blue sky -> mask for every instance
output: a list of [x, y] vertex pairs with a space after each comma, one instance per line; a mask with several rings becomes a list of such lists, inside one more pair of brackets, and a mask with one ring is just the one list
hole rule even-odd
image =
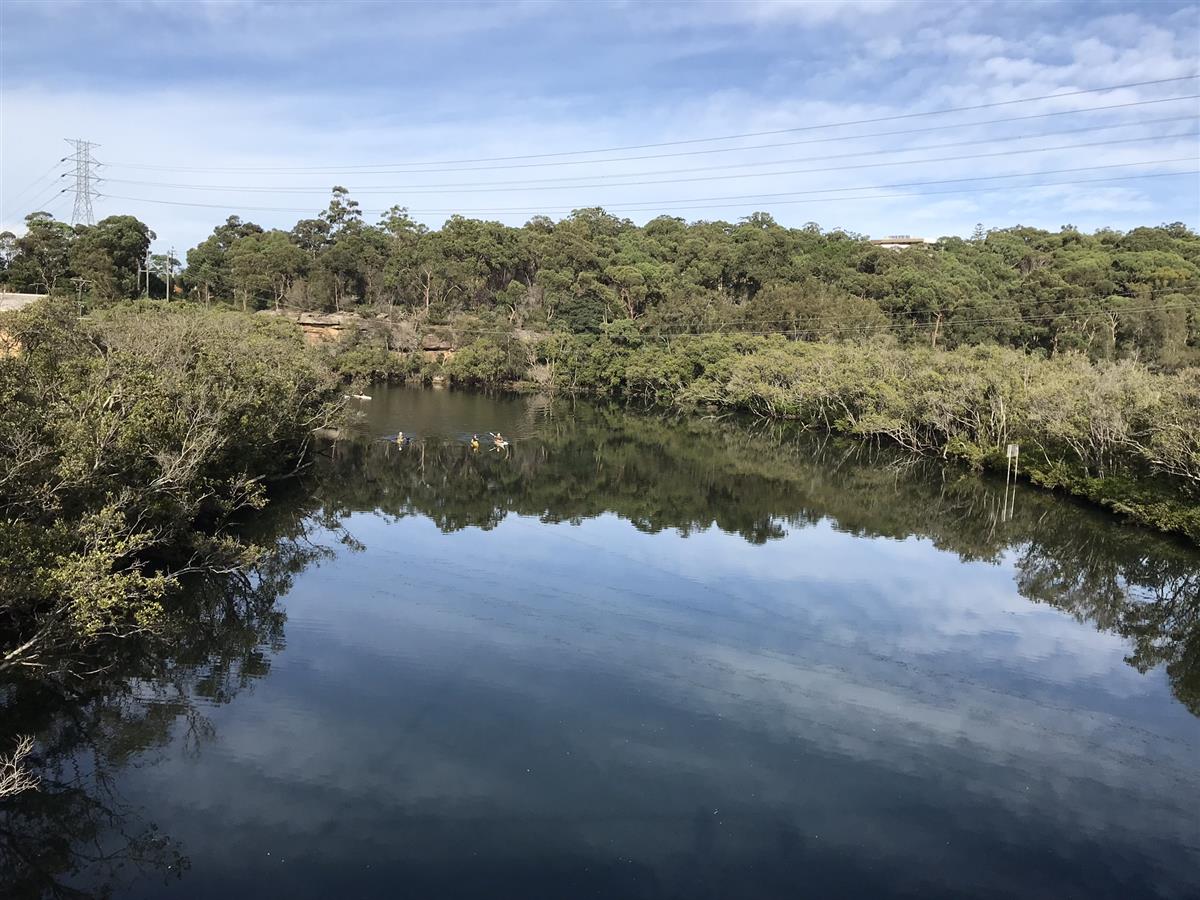
[[[763, 208], [785, 224], [819, 223], [874, 235], [969, 233], [975, 224], [1126, 228], [1169, 221], [1200, 222], [1200, 190], [1195, 174], [1066, 185], [1061, 182], [1196, 171], [1200, 100], [1149, 101], [1200, 94], [1200, 78], [856, 126], [844, 123], [1200, 74], [1200, 6], [1194, 3], [891, 2], [591, 3], [491, 3], [19, 2], [2, 5], [0, 227], [15, 228], [33, 205], [69, 218], [72, 204], [54, 165], [67, 151], [66, 135], [98, 141], [103, 176], [97, 216], [131, 211], [158, 231], [161, 247], [193, 245], [229, 213], [280, 228], [323, 207], [329, 186], [344, 183], [372, 213], [398, 203], [434, 227], [452, 210], [518, 224], [535, 214], [601, 204], [640, 222], [664, 212], [690, 219], [734, 219]], [[623, 151], [462, 164], [453, 161], [680, 142], [768, 130], [782, 134]], [[954, 180], [1013, 175], [993, 182]]]

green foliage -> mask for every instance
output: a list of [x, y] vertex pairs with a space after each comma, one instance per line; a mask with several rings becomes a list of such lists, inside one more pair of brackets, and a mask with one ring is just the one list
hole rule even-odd
[[25, 217], [26, 233], [12, 240], [11, 257], [5, 270], [5, 280], [11, 290], [38, 293], [51, 293], [64, 286], [70, 274], [70, 243], [73, 236], [70, 226], [55, 220], [49, 213], [34, 212]]
[[526, 368], [525, 357], [510, 339], [502, 344], [487, 337], [474, 341], [459, 350], [444, 363], [444, 370], [453, 383], [492, 385], [518, 380], [524, 375]]
[[334, 355], [332, 362], [334, 370], [347, 381], [371, 382], [400, 382], [420, 374], [423, 362], [417, 353], [399, 353], [380, 347], [359, 346]]
[[[232, 216], [189, 253], [183, 284], [196, 299], [229, 301], [245, 309], [268, 306], [333, 311], [363, 310], [426, 319], [497, 314], [507, 326], [595, 334], [619, 318], [634, 321], [642, 334], [661, 335], [729, 330], [777, 332], [808, 340], [863, 340], [887, 332], [903, 343], [952, 347], [988, 343], [1048, 353], [1079, 351], [1094, 360], [1131, 358], [1168, 370], [1200, 364], [1200, 236], [1182, 224], [1087, 235], [1067, 226], [1056, 233], [1022, 226], [978, 232], [969, 240], [953, 237], [897, 252], [874, 245], [862, 236], [817, 227], [785, 228], [761, 212], [737, 222], [694, 222], [662, 216], [641, 227], [599, 209], [580, 209], [558, 222], [538, 216], [519, 228], [455, 215], [432, 232], [396, 206], [371, 225], [345, 188], [336, 187], [326, 210], [286, 231], [268, 231]], [[129, 295], [146, 226], [129, 217], [113, 217], [92, 229], [73, 230], [42, 213], [34, 213], [24, 236], [6, 242], [4, 278], [15, 289], [66, 292], [82, 276], [85, 290], [104, 298]]]
[[743, 320], [748, 329], [789, 333], [804, 340], [846, 340], [867, 338], [888, 330], [889, 320], [876, 301], [851, 295], [809, 279], [799, 283], [770, 283], [743, 306]]
[[207, 303], [215, 296], [232, 299], [234, 295], [234, 283], [232, 278], [230, 253], [236, 241], [263, 232], [262, 228], [251, 223], [243, 223], [238, 216], [230, 216], [225, 223], [215, 228], [211, 236], [187, 252], [186, 280], [200, 299]]
[[156, 629], [162, 614], [162, 602], [179, 574], [217, 553], [227, 564], [238, 564], [246, 548], [223, 538], [223, 531], [241, 510], [264, 505], [266, 481], [292, 472], [313, 428], [323, 424], [339, 391], [337, 379], [319, 357], [306, 349], [297, 329], [284, 323], [230, 312], [148, 304], [113, 308], [84, 323], [62, 308], [40, 303], [3, 320], [23, 351], [0, 359], [0, 603], [0, 668], [70, 666], [113, 639]]
[[259, 308], [269, 303], [279, 309], [295, 281], [304, 272], [306, 260], [303, 251], [293, 243], [286, 233], [276, 230], [265, 232], [250, 233], [232, 242], [227, 255], [230, 281], [235, 296], [240, 298], [242, 309]]
[[145, 224], [131, 216], [109, 216], [93, 226], [76, 226], [75, 235], [70, 245], [71, 267], [92, 295], [106, 301], [136, 297], [138, 293], [138, 271], [144, 260], [155, 235]]
[[913, 452], [958, 459], [977, 466], [1004, 466], [1004, 449], [1009, 442], [1021, 443], [1023, 472], [1037, 483], [1066, 490], [1111, 507], [1149, 524], [1200, 539], [1200, 369], [1158, 375], [1131, 361], [1093, 363], [1080, 354], [1060, 354], [1050, 359], [1000, 347], [966, 347], [948, 351], [902, 346], [885, 339], [856, 344], [788, 341], [779, 336], [713, 335], [630, 341], [619, 324], [601, 336], [546, 340], [539, 349], [559, 388], [691, 407], [699, 405], [746, 411], [764, 417], [797, 421], [804, 426], [897, 445]]

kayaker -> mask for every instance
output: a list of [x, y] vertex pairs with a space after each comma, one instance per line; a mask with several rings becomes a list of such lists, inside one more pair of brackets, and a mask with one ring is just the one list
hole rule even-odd
[[477, 434], [473, 434], [473, 435], [470, 441], [470, 445], [471, 449], [475, 451], [479, 450], [480, 446], [480, 442]]

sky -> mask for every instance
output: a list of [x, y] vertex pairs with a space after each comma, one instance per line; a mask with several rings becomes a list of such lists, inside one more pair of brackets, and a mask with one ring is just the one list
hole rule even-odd
[[395, 204], [433, 228], [454, 212], [519, 225], [538, 213], [560, 218], [576, 208], [600, 206], [640, 223], [659, 215], [731, 222], [761, 209], [786, 225], [818, 224], [878, 237], [895, 234], [935, 237], [1019, 224], [1055, 229], [1068, 223], [1088, 231], [1200, 219], [1200, 69], [1200, 3], [955, 2], [746, 0], [739, 2], [288, 3], [205, 0], [119, 3], [1, 0], [0, 18], [0, 229], [21, 230], [24, 215], [39, 208], [71, 221], [74, 179], [67, 136], [97, 143], [96, 217], [133, 213], [157, 232], [156, 249], [192, 247], [229, 215], [284, 229], [324, 208], [332, 185], [347, 186], [371, 219]]

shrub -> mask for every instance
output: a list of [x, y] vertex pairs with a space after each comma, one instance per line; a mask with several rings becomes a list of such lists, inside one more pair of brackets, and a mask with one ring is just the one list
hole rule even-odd
[[340, 391], [337, 379], [319, 355], [308, 350], [294, 325], [238, 313], [151, 304], [115, 308], [86, 323], [74, 319], [67, 309], [40, 303], [6, 319], [3, 326], [17, 338], [23, 351], [0, 361], [0, 671], [12, 668], [65, 669], [114, 638], [157, 630], [166, 598], [182, 573], [218, 556], [226, 566], [245, 562], [250, 551], [224, 533], [237, 512], [266, 503], [265, 481], [293, 472], [313, 429], [327, 422]]
[[332, 364], [334, 369], [346, 381], [391, 382], [400, 382], [416, 375], [421, 371], [422, 358], [416, 353], [398, 353], [389, 351], [381, 347], [356, 347], [333, 356]]
[[503, 344], [498, 343], [487, 337], [475, 341], [462, 348], [443, 364], [444, 372], [454, 383], [471, 384], [496, 384], [519, 380], [526, 375], [527, 363], [523, 352], [515, 340], [510, 339]]

